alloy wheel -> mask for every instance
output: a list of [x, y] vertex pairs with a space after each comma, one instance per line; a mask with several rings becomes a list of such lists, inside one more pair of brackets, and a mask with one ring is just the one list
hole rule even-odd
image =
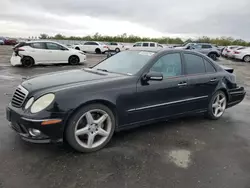
[[104, 111], [100, 109], [93, 109], [95, 110], [90, 110], [88, 111], [80, 117], [75, 128], [75, 137], [78, 144], [85, 148], [86, 148], [90, 149], [95, 148], [103, 144], [108, 138], [111, 132], [112, 128], [112, 122], [110, 116]]
[[225, 95], [224, 95], [220, 93], [214, 98], [214, 100], [212, 106], [212, 111], [213, 115], [217, 118], [222, 116], [226, 108], [226, 99]]

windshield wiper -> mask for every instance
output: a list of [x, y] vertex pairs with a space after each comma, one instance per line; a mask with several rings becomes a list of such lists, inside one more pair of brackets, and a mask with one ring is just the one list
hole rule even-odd
[[97, 70], [105, 72], [110, 72], [108, 70], [104, 69], [97, 69]]

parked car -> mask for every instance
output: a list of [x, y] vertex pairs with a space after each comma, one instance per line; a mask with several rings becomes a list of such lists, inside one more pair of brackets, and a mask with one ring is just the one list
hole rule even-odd
[[7, 45], [14, 45], [18, 44], [18, 41], [15, 39], [7, 38], [4, 40], [4, 44]]
[[110, 51], [114, 51], [118, 53], [119, 52], [125, 50], [125, 46], [121, 43], [114, 42], [110, 42], [108, 43], [107, 44], [107, 45]]
[[220, 57], [220, 53], [221, 53], [219, 49], [216, 47], [208, 43], [188, 43], [185, 45], [180, 47], [176, 47], [176, 49], [181, 49], [194, 50], [204, 54], [211, 58], [211, 59], [216, 60], [217, 60], [218, 57]]
[[1, 40], [0, 38], [0, 45], [4, 45], [4, 40]]
[[20, 43], [13, 48], [13, 53], [11, 58], [11, 62], [12, 66], [21, 65], [25, 67], [30, 67], [34, 65], [35, 64], [46, 64], [67, 63], [73, 65], [74, 65], [85, 62], [86, 60], [86, 56], [83, 52], [73, 49], [67, 47], [59, 43], [50, 41], [31, 41], [27, 42], [24, 42]]
[[220, 66], [210, 58], [194, 51], [180, 50], [142, 51], [128, 50], [115, 54], [91, 68], [59, 72], [27, 79], [18, 86], [6, 110], [6, 115], [11, 127], [18, 132], [24, 140], [37, 143], [65, 141], [76, 150], [82, 152], [91, 152], [101, 149], [109, 142], [115, 131], [119, 131], [168, 119], [194, 113], [205, 113], [208, 118], [215, 120], [222, 116], [226, 109], [239, 103], [245, 98], [245, 89], [237, 85], [232, 69]]
[[131, 47], [127, 49], [132, 50], [153, 50], [157, 51], [164, 48], [163, 47], [163, 46], [155, 42], [137, 42]]
[[228, 46], [225, 48], [224, 49], [222, 53], [222, 56], [227, 57], [232, 57], [233, 53], [234, 50], [240, 47], [241, 46]]
[[236, 59], [241, 60], [245, 62], [250, 62], [250, 47], [243, 47], [239, 48], [233, 51], [233, 55], [232, 57]]
[[109, 49], [107, 45], [102, 42], [97, 42], [92, 41], [88, 42], [83, 43], [85, 44], [74, 45], [73, 48], [76, 48], [74, 49], [79, 50], [85, 52], [95, 53], [99, 54], [104, 53], [108, 51], [109, 51]]

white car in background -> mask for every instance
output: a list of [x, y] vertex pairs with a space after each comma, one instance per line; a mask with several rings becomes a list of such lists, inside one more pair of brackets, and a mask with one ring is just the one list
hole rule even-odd
[[245, 62], [250, 62], [250, 47], [243, 47], [239, 48], [233, 52], [233, 58], [244, 61]]
[[77, 50], [79, 50], [85, 52], [95, 53], [99, 54], [104, 53], [109, 51], [109, 50], [108, 46], [104, 43], [103, 42], [99, 42], [89, 41], [90, 42], [86, 42], [83, 44], [73, 45], [73, 48]]
[[48, 64], [65, 63], [69, 64], [74, 65], [81, 63], [84, 63], [86, 60], [86, 56], [83, 52], [73, 49], [67, 47], [59, 43], [50, 41], [31, 41], [27, 42], [23, 42], [18, 44], [13, 48], [14, 52], [13, 53], [10, 61], [13, 66], [20, 65], [24, 66], [25, 67], [30, 67], [36, 64]]
[[155, 50], [157, 51], [164, 48], [163, 47], [162, 45], [155, 42], [136, 42], [133, 46], [128, 49], [131, 50], [148, 50], [152, 51], [150, 50]]
[[228, 57], [232, 58], [233, 54], [233, 51], [240, 47], [241, 46], [229, 46], [225, 48], [224, 49], [222, 53], [222, 56], [227, 57]]
[[125, 50], [125, 46], [121, 43], [114, 42], [110, 42], [108, 43], [107, 44], [110, 52], [111, 51], [115, 51], [117, 53], [121, 51]]

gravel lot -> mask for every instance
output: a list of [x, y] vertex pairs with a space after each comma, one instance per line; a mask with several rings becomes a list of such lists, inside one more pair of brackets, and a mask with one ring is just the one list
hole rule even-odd
[[10, 95], [21, 81], [23, 77], [69, 69], [76, 69], [94, 64], [103, 59], [104, 55], [87, 54], [88, 61], [85, 65], [73, 66], [62, 65], [48, 66], [36, 66], [30, 69], [26, 69], [19, 67], [11, 67], [9, 61], [12, 51], [10, 46], [0, 46], [0, 170], [0, 188], [56, 188], [60, 187], [65, 188], [94, 187], [123, 188], [160, 188], [164, 187], [187, 188], [248, 188], [250, 184], [250, 162], [249, 158], [250, 152], [250, 117], [248, 117], [250, 110], [250, 64], [221, 59], [217, 62], [221, 64], [235, 68], [238, 83], [244, 86], [248, 92], [245, 100], [237, 106], [227, 110], [223, 117], [217, 121], [210, 121], [200, 116], [196, 117], [188, 117], [176, 120], [147, 126], [116, 134], [109, 145], [100, 151], [89, 154], [79, 154], [60, 144], [54, 145], [49, 144], [39, 145], [24, 142], [8, 127], [8, 123], [5, 117], [5, 107], [10, 99]]

